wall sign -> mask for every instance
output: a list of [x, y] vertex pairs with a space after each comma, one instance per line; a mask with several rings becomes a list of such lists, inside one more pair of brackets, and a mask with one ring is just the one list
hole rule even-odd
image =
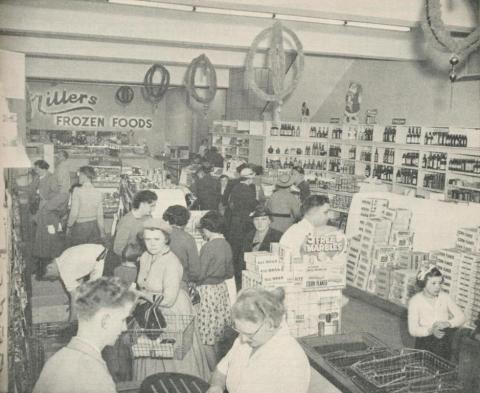
[[[131, 102], [129, 106], [121, 105], [115, 100], [115, 94], [119, 87], [114, 86], [99, 86], [87, 84], [72, 84], [68, 83], [53, 85], [41, 82], [28, 82], [31, 99], [32, 114], [30, 129], [45, 130], [118, 131], [148, 131], [154, 129], [154, 119], [151, 113], [151, 106], [140, 98]], [[136, 97], [141, 97], [141, 94], [135, 94]]]
[[393, 118], [392, 121], [392, 125], [405, 125], [406, 123], [406, 119], [404, 118]]

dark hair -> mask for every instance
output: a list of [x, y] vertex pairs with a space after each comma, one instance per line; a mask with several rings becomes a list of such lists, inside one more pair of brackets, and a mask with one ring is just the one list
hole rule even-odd
[[263, 205], [257, 205], [255, 209], [251, 214], [252, 219], [253, 218], [266, 216], [270, 218], [271, 218], [272, 214], [270, 210], [266, 207]]
[[223, 174], [219, 176], [219, 180], [224, 179], [222, 178], [227, 178], [225, 179], [229, 180], [229, 177], [227, 175]]
[[68, 159], [69, 157], [69, 155], [67, 151], [65, 150], [61, 150], [60, 153], [65, 159]]
[[147, 190], [143, 190], [139, 192], [134, 196], [132, 204], [133, 208], [137, 209], [139, 208], [141, 203], [151, 203], [157, 201], [158, 197], [157, 196], [153, 191]]
[[286, 311], [284, 306], [285, 292], [283, 288], [276, 288], [272, 292], [260, 287], [250, 288], [241, 290], [237, 297], [237, 299], [231, 310], [233, 320], [246, 320], [255, 323], [263, 322], [267, 318], [272, 320], [274, 327], [278, 328]]
[[237, 166], [236, 170], [240, 175], [240, 173], [243, 169], [248, 167], [248, 164], [244, 163], [240, 164], [239, 166]]
[[167, 221], [170, 225], [174, 225], [182, 227], [187, 224], [190, 217], [190, 213], [188, 209], [183, 206], [179, 205], [172, 205], [167, 208], [162, 216], [163, 220]]
[[306, 214], [309, 210], [313, 208], [322, 206], [330, 203], [328, 196], [324, 195], [312, 195], [308, 197], [307, 197], [304, 202], [303, 201], [302, 208], [303, 214]]
[[200, 220], [199, 225], [200, 229], [206, 229], [212, 232], [217, 233], [224, 233], [225, 227], [225, 222], [223, 216], [218, 212], [214, 210], [206, 212]]
[[263, 172], [263, 167], [259, 165], [252, 165], [251, 168], [255, 173], [256, 176], [260, 176], [263, 175], [264, 171]]
[[300, 166], [295, 166], [291, 169], [294, 170], [300, 174], [304, 175], [305, 174], [304, 169]]
[[83, 166], [79, 168], [79, 172], [85, 175], [89, 180], [93, 180], [95, 178], [96, 174], [94, 168], [90, 166]]
[[107, 308], [120, 308], [129, 303], [134, 303], [137, 296], [133, 291], [129, 290], [129, 286], [118, 277], [101, 277], [101, 278], [87, 282], [79, 286], [76, 290], [76, 311], [80, 320], [87, 320], [93, 317], [99, 310]]
[[78, 187], [81, 187], [81, 184], [79, 183], [75, 183], [70, 187], [69, 192], [72, 193], [73, 193], [74, 189]]
[[48, 170], [50, 166], [45, 160], [39, 159], [41, 160], [36, 160], [33, 165], [39, 168], [44, 170]]
[[427, 272], [423, 278], [424, 279], [419, 279], [417, 274], [416, 284], [420, 289], [424, 289], [427, 283], [429, 278], [434, 277], [442, 277], [442, 283], [443, 281], [443, 275], [441, 271], [436, 267], [431, 267], [429, 271]]
[[210, 147], [210, 152], [218, 152], [218, 148], [214, 146]]

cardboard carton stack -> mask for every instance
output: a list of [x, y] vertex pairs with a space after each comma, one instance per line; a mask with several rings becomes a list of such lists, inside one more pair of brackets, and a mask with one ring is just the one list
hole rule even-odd
[[368, 198], [361, 201], [359, 226], [357, 233], [350, 240], [347, 252], [347, 280], [349, 284], [395, 302], [406, 305], [415, 283], [415, 275], [420, 264], [429, 257], [427, 253], [413, 252], [413, 234], [410, 228], [412, 213], [407, 209], [398, 209], [389, 207], [389, 200]]
[[[320, 258], [317, 252], [305, 253], [298, 257], [293, 256], [289, 248], [273, 244], [270, 252], [251, 252], [245, 254], [246, 269], [242, 273], [242, 288], [261, 286], [267, 288], [283, 287], [286, 293], [285, 304], [287, 310], [286, 319], [291, 334], [296, 337], [315, 334], [321, 335], [336, 334], [340, 332], [342, 290], [346, 285], [345, 246], [342, 253], [332, 258]], [[317, 250], [312, 244], [312, 250]]]

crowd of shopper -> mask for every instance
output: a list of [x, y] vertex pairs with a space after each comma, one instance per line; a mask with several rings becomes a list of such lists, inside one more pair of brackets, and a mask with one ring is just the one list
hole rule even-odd
[[[293, 257], [303, 253], [305, 240], [310, 236], [329, 233], [338, 230], [328, 224], [332, 217], [328, 196], [311, 195], [301, 167], [278, 176], [273, 193], [267, 199], [260, 181], [261, 170], [258, 166], [243, 164], [238, 167], [234, 179], [223, 175], [218, 178], [211, 174], [213, 166], [206, 158], [214, 156], [215, 164], [221, 164], [216, 152], [205, 147], [196, 161], [194, 180], [191, 189], [197, 200], [191, 208], [205, 211], [198, 225], [205, 242], [199, 250], [194, 238], [185, 229], [191, 214], [189, 209], [181, 205], [168, 206], [161, 218], [152, 218], [152, 212], [157, 202], [157, 194], [148, 190], [140, 191], [134, 196], [131, 210], [122, 217], [117, 224], [111, 250], [107, 250], [101, 193], [91, 184], [96, 174], [92, 167], [84, 166], [78, 169], [79, 186], [72, 189], [69, 209], [66, 177], [63, 169], [58, 172], [62, 180], [48, 172], [48, 164], [42, 160], [35, 163], [36, 178], [30, 195], [32, 213], [36, 226], [33, 255], [39, 259], [37, 274], [52, 277], [60, 276], [71, 297], [71, 318], [79, 317], [79, 334], [46, 364], [35, 389], [36, 393], [61, 391], [60, 386], [72, 378], [72, 370], [64, 370], [62, 362], [71, 359], [84, 361], [87, 367], [79, 375], [101, 368], [96, 377], [82, 388], [67, 391], [90, 392], [97, 391], [93, 385], [102, 386], [106, 392], [114, 391], [112, 380], [105, 367], [118, 379], [110, 363], [113, 356], [122, 364], [121, 355], [109, 353], [105, 364], [99, 354], [103, 347], [114, 343], [119, 349], [122, 344], [115, 340], [125, 327], [123, 321], [134, 305], [153, 304], [164, 317], [194, 316], [192, 347], [182, 358], [164, 359], [145, 357], [131, 359], [133, 378], [139, 380], [157, 372], [181, 372], [212, 381], [208, 393], [221, 393], [226, 387], [230, 393], [262, 392], [289, 393], [294, 391], [304, 393], [308, 390], [310, 371], [307, 359], [300, 346], [289, 334], [285, 319], [284, 293], [281, 289], [271, 292], [261, 289], [241, 290], [235, 300], [226, 283], [234, 277], [237, 290], [241, 289], [245, 252], [269, 251], [273, 242], [290, 248]], [[435, 266], [419, 272], [418, 281], [421, 291], [411, 299], [408, 318], [410, 334], [417, 338], [416, 346], [448, 358], [452, 332], [464, 322], [463, 313], [440, 288], [442, 274]], [[220, 360], [220, 346], [229, 328], [240, 335], [225, 357]], [[65, 242], [67, 249], [61, 247], [62, 217], [66, 217]], [[99, 322], [106, 314], [111, 320], [111, 326]], [[104, 276], [119, 276], [98, 279], [102, 271]], [[55, 372], [62, 372], [61, 377], [55, 378]], [[99, 338], [92, 338], [99, 331]]]

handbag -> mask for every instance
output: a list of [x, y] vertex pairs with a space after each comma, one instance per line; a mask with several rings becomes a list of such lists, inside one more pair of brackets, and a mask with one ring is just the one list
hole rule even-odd
[[187, 286], [188, 294], [193, 305], [199, 304], [201, 299], [200, 296], [200, 294], [195, 283], [191, 281], [189, 281], [188, 283], [187, 281]]
[[132, 313], [132, 316], [139, 326], [141, 328], [147, 330], [146, 335], [150, 340], [156, 340], [161, 334], [163, 329], [167, 327], [166, 321], [159, 307], [159, 306], [163, 299], [163, 296], [158, 296], [153, 303], [148, 301], [138, 304]]

